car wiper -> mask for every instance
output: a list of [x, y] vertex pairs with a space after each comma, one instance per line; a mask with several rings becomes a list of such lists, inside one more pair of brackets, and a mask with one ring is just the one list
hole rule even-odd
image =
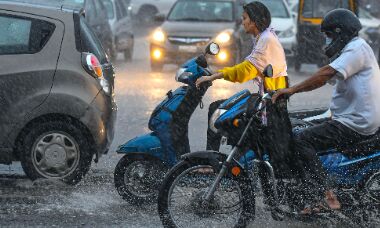
[[176, 19], [173, 21], [204, 21], [202, 19], [198, 18], [192, 18], [188, 17], [190, 18], [184, 18]]
[[208, 20], [206, 21], [215, 22], [230, 22], [233, 20], [227, 19], [214, 19], [212, 20]]

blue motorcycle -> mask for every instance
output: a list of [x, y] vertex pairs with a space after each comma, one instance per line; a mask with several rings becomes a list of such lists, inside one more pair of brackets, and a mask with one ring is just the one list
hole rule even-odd
[[[262, 144], [264, 132], [266, 127], [262, 120], [262, 115], [271, 99], [272, 93], [267, 93], [262, 96], [258, 94], [252, 94], [248, 91], [242, 91], [224, 102], [215, 112], [210, 121], [216, 131], [228, 138], [228, 143], [234, 146], [228, 154], [212, 151], [202, 151], [189, 153], [181, 156], [181, 160], [167, 173], [159, 191], [158, 200], [158, 210], [160, 218], [164, 227], [246, 227], [255, 216], [256, 187], [259, 180], [262, 186], [264, 202], [268, 207], [274, 220], [281, 221], [287, 219], [305, 219], [297, 213], [303, 209], [305, 192], [303, 183], [299, 177], [286, 172], [276, 172], [271, 163], [270, 157]], [[341, 212], [348, 224], [357, 224], [370, 221], [373, 217], [377, 218], [380, 205], [380, 132], [366, 141], [346, 148], [332, 149], [319, 154], [324, 167], [332, 178], [342, 206]], [[313, 125], [313, 118], [308, 121], [299, 121], [294, 123], [302, 128]], [[271, 66], [268, 66], [262, 75], [271, 76]], [[335, 217], [335, 213], [329, 213], [325, 216]], [[324, 215], [316, 215], [312, 217], [317, 218]]]

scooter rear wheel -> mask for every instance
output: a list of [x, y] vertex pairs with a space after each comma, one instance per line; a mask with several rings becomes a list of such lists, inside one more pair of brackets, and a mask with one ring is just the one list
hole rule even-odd
[[149, 156], [130, 154], [128, 154], [121, 158], [116, 167], [114, 173], [114, 180], [115, 186], [118, 192], [123, 198], [125, 200], [134, 205], [144, 204], [149, 203], [155, 202], [158, 193], [158, 189], [163, 179], [167, 169], [163, 163], [159, 160]]

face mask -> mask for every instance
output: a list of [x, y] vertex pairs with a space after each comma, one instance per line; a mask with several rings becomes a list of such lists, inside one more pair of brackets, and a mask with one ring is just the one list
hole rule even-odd
[[332, 38], [326, 37], [326, 44], [327, 46], [331, 44], [333, 40]]

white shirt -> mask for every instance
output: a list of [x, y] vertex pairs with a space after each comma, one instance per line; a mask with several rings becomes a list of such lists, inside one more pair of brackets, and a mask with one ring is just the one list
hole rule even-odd
[[363, 135], [371, 135], [378, 131], [380, 124], [380, 70], [375, 56], [371, 48], [362, 38], [356, 37], [346, 45], [342, 51], [341, 55], [329, 65], [337, 71], [336, 82], [330, 107], [332, 114], [332, 118], [343, 124], [353, 130]]
[[258, 71], [262, 72], [267, 65], [271, 64], [273, 68], [273, 78], [283, 76], [287, 76], [287, 67], [284, 49], [279, 41], [278, 37], [277, 37], [273, 28], [268, 28], [262, 32], [254, 41], [253, 49], [250, 55], [245, 58], [249, 61], [257, 68]]

